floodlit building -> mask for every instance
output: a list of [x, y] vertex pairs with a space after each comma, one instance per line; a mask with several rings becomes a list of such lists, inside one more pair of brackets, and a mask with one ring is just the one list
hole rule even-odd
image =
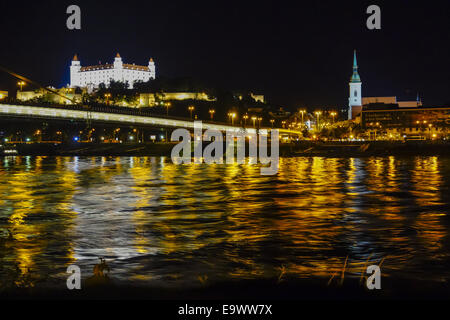
[[363, 105], [374, 104], [382, 103], [383, 104], [396, 104], [397, 102], [396, 97], [394, 96], [390, 97], [390, 96], [388, 97], [366, 97], [362, 98], [362, 101]]
[[208, 96], [206, 93], [188, 92], [166, 92], [162, 93], [140, 93], [139, 106], [144, 107], [151, 107], [156, 106], [165, 101], [178, 100], [187, 100], [210, 101], [216, 101], [216, 98]]
[[155, 62], [151, 58], [147, 66], [143, 66], [132, 64], [124, 64], [121, 57], [118, 52], [113, 63], [111, 64], [102, 64], [91, 66], [87, 66], [83, 67], [76, 54], [70, 67], [70, 87], [86, 87], [97, 88], [102, 82], [107, 86], [110, 84], [111, 80], [123, 82], [128, 82], [129, 88], [133, 88], [134, 83], [138, 81], [146, 82], [151, 79], [155, 79], [156, 75]]
[[265, 103], [265, 100], [264, 95], [258, 94], [254, 94], [252, 93], [250, 94], [251, 96], [256, 102]]
[[416, 100], [406, 101], [399, 101], [396, 96], [391, 96], [389, 97], [363, 97], [362, 100], [363, 106], [366, 106], [372, 104], [389, 104], [398, 105], [398, 107], [403, 108], [411, 108], [418, 107], [422, 106], [422, 102], [418, 96]]
[[64, 88], [58, 89], [50, 87], [49, 88], [51, 91], [43, 89], [43, 88], [32, 91], [17, 91], [17, 100], [25, 102], [35, 101], [36, 102], [46, 102], [58, 104], [68, 104], [81, 103], [82, 99], [82, 93], [75, 93], [75, 88]]
[[252, 92], [241, 92], [235, 91], [237, 92], [233, 92], [233, 97], [241, 101], [245, 98], [244, 97], [248, 96], [256, 102], [261, 103], [265, 103], [265, 96], [261, 94], [255, 94]]
[[370, 135], [383, 133], [394, 138], [399, 138], [411, 136], [421, 137], [427, 139], [439, 138], [448, 135], [450, 127], [450, 107], [424, 107], [420, 106], [408, 107], [402, 107], [392, 104], [371, 104], [363, 107], [361, 114], [361, 122], [362, 128], [366, 130]]
[[8, 97], [8, 91], [0, 91], [0, 100], [1, 100]]

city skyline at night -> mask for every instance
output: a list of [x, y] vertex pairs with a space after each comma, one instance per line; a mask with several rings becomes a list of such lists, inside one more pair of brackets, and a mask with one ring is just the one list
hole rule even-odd
[[[450, 102], [445, 89], [449, 85], [445, 70], [449, 69], [448, 62], [447, 19], [435, 19], [433, 26], [419, 18], [429, 14], [444, 15], [448, 10], [448, 4], [439, 3], [431, 7], [422, 8], [402, 2], [383, 5], [383, 24], [381, 30], [367, 30], [365, 24], [367, 17], [365, 4], [344, 4], [322, 1], [309, 5], [276, 5], [271, 2], [250, 2], [239, 6], [233, 1], [225, 3], [219, 2], [212, 6], [200, 1], [187, 4], [131, 2], [127, 5], [143, 9], [133, 14], [133, 20], [114, 6], [101, 1], [94, 3], [80, 3], [84, 13], [81, 31], [72, 31], [65, 29], [65, 3], [56, 1], [45, 12], [55, 18], [46, 21], [41, 18], [44, 14], [38, 6], [28, 13], [19, 12], [14, 4], [6, 4], [5, 11], [10, 13], [0, 22], [6, 26], [19, 14], [25, 14], [20, 18], [40, 26], [40, 31], [17, 25], [14, 33], [5, 33], [3, 42], [9, 44], [11, 50], [0, 52], [0, 59], [6, 68], [31, 77], [42, 85], [60, 87], [70, 83], [68, 64], [75, 52], [81, 55], [88, 66], [111, 60], [111, 52], [118, 52], [137, 61], [148, 61], [148, 53], [158, 61], [159, 76], [168, 77], [192, 77], [228, 89], [245, 89], [264, 93], [270, 102], [293, 109], [302, 106], [318, 106], [322, 105], [347, 106], [347, 91], [348, 67], [352, 62], [351, 51], [358, 50], [359, 63], [363, 68], [367, 96], [387, 96], [396, 95], [404, 99], [414, 99], [418, 92], [426, 105], [444, 105]], [[0, 87], [11, 91], [15, 89], [15, 82], [5, 75], [0, 75]], [[47, 54], [29, 54], [42, 52], [48, 48], [59, 48], [57, 53], [51, 51]], [[144, 12], [158, 12], [148, 19]], [[111, 20], [112, 12], [117, 16]], [[210, 27], [201, 29], [206, 23]]]
[[[221, 0], [215, 1], [66, 1], [46, 0], [42, 1], [6, 2], [1, 6], [0, 37], [0, 302], [15, 300], [22, 307], [32, 300], [41, 303], [68, 300], [68, 309], [83, 317], [80, 301], [96, 300], [90, 310], [102, 312], [123, 308], [128, 315], [137, 310], [121, 304], [134, 299], [150, 319], [295, 319], [307, 314], [302, 306], [311, 307], [317, 316], [327, 310], [333, 318], [340, 307], [345, 315], [364, 316], [369, 309], [381, 317], [389, 312], [380, 308], [382, 302], [450, 299], [450, 1], [414, 3], [404, 0], [386, 2], [313, 0], [306, 2]], [[353, 310], [362, 302], [369, 302], [362, 313]], [[112, 307], [102, 302], [113, 299]]]

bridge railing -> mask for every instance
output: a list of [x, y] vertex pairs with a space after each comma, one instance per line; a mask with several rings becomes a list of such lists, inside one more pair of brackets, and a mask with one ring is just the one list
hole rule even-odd
[[[108, 106], [96, 104], [86, 105], [70, 105], [50, 103], [28, 102], [9, 99], [0, 101], [0, 104], [7, 105], [14, 105], [31, 107], [42, 108], [53, 108], [63, 110], [70, 110], [88, 112], [94, 112], [116, 114], [120, 114], [132, 116], [149, 117], [188, 122], [194, 122], [194, 120], [187, 118], [171, 116], [150, 112], [137, 108], [133, 108], [117, 106]], [[241, 125], [233, 125], [222, 122], [208, 121], [200, 120], [205, 124], [209, 124], [217, 126], [240, 128], [244, 128]], [[280, 133], [295, 134], [302, 134], [294, 130], [280, 128], [276, 128]], [[261, 127], [262, 130], [270, 130], [270, 128]], [[244, 127], [245, 129], [254, 130], [252, 127]]]
[[[109, 106], [98, 104], [83, 105], [81, 104], [60, 104], [48, 102], [43, 103], [41, 102], [37, 102], [14, 100], [4, 100], [0, 101], [0, 104], [10, 104], [27, 106], [36, 107], [42, 107], [57, 108], [67, 110], [71, 110], [91, 112], [98, 112], [118, 114], [141, 116], [145, 116], [163, 118], [170, 120], [195, 121], [189, 118], [173, 116], [155, 112], [150, 112], [147, 110], [143, 110], [139, 108], [134, 108], [118, 106]], [[207, 123], [231, 126], [230, 124], [223, 122], [217, 121], [201, 120], [202, 122]], [[236, 128], [240, 126], [235, 125]]]

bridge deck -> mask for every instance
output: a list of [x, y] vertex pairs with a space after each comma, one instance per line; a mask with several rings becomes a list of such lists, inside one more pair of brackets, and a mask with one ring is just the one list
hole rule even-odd
[[[50, 107], [38, 106], [22, 105], [0, 104], [0, 116], [8, 116], [34, 118], [77, 120], [104, 122], [111, 122], [132, 125], [139, 125], [163, 127], [194, 129], [196, 125], [194, 120], [184, 120], [179, 118], [159, 116], [152, 116], [111, 112], [92, 111], [88, 109], [76, 108]], [[226, 131], [239, 132], [243, 127], [227, 125], [218, 123], [213, 123], [209, 122], [202, 122], [202, 129], [213, 129], [221, 131]], [[298, 134], [302, 132], [278, 128], [274, 128], [283, 133]], [[245, 131], [250, 134], [256, 133], [256, 129], [252, 128], [245, 128]], [[261, 128], [261, 131], [266, 132], [271, 130], [271, 128]]]

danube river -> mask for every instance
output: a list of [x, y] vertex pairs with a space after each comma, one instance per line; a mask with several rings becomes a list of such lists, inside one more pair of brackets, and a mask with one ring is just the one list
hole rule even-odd
[[406, 278], [432, 283], [450, 280], [450, 159], [437, 157], [309, 158], [281, 158], [278, 176], [261, 176], [259, 165], [174, 165], [169, 158], [149, 157], [0, 157], [0, 283], [2, 289], [20, 287], [65, 288], [68, 265], [80, 266], [83, 280], [93, 276], [93, 269], [103, 256], [109, 268], [109, 278], [116, 283], [152, 287], [190, 288], [203, 284], [252, 279], [313, 279], [325, 283], [345, 267], [345, 278], [359, 278], [364, 264], [382, 264], [382, 279]]

